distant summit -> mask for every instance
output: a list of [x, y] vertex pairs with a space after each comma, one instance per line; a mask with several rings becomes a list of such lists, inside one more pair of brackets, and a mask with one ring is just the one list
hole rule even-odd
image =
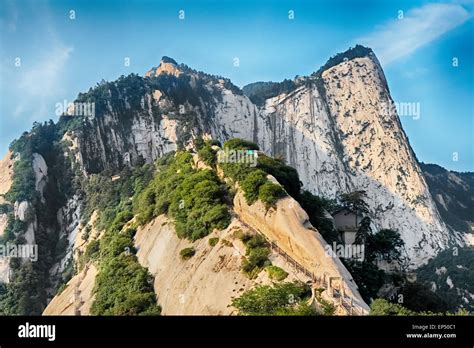
[[[281, 82], [274, 82], [270, 81], [266, 82], [262, 81], [248, 84], [242, 88], [244, 94], [248, 96], [256, 105], [263, 106], [265, 102], [265, 100], [281, 94], [287, 94], [305, 82], [309, 77], [298, 76], [294, 80], [286, 79]], [[324, 65], [319, 68], [316, 72], [312, 73], [309, 79], [319, 78], [323, 72], [339, 64], [356, 58], [369, 57], [378, 64], [378, 61], [372, 49], [361, 45], [356, 45], [356, 46], [345, 51], [337, 54], [329, 59]]]
[[372, 49], [358, 44], [352, 48], [352, 47], [345, 51], [337, 54], [328, 59], [328, 61], [319, 69], [312, 75], [315, 76], [319, 76], [323, 72], [345, 61], [348, 61], [356, 58], [369, 57], [375, 59], [378, 63], [378, 61]]
[[162, 63], [170, 63], [176, 65], [178, 65], [178, 63], [173, 59], [167, 56], [163, 56], [161, 60]]
[[145, 72], [145, 77], [160, 76], [158, 75], [164, 74], [162, 73], [171, 75], [178, 76], [184, 72], [178, 67], [178, 66], [177, 62], [171, 58], [166, 56], [163, 56], [158, 67], [155, 67], [151, 69], [146, 73]]

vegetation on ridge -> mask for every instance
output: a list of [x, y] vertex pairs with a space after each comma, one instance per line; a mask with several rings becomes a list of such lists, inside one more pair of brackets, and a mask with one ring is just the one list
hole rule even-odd
[[262, 315], [285, 316], [298, 315], [309, 316], [318, 314], [314, 308], [307, 304], [311, 294], [309, 287], [303, 283], [297, 282], [287, 282], [283, 283], [277, 283], [272, 286], [264, 285], [259, 285], [243, 293], [240, 297], [233, 300], [232, 305], [238, 309], [240, 315], [247, 315], [258, 316]]
[[[60, 141], [62, 134], [51, 120], [43, 123], [35, 122], [30, 132], [24, 132], [21, 137], [10, 144], [10, 148], [16, 161], [13, 167], [13, 180], [10, 190], [4, 195], [8, 203], [4, 204], [2, 210], [7, 211], [8, 222], [4, 233], [0, 238], [0, 243], [4, 244], [8, 242], [17, 245], [25, 244], [25, 231], [35, 222], [34, 235], [37, 246], [37, 262], [26, 259], [14, 258], [10, 259], [10, 283], [0, 285], [0, 314], [13, 315], [40, 315], [46, 303], [48, 296], [46, 291], [49, 287], [60, 286], [62, 282], [67, 281], [70, 275], [68, 268], [56, 279], [52, 279], [49, 272], [54, 263], [61, 259], [65, 253], [64, 244], [66, 240], [59, 238], [60, 234], [57, 216], [58, 210], [65, 205], [67, 198], [73, 194], [76, 188], [77, 182], [74, 178], [78, 167], [72, 166], [63, 153], [69, 151]], [[48, 167], [48, 179], [45, 183], [42, 194], [36, 190], [36, 183], [35, 174], [32, 166], [33, 156], [36, 152], [43, 157]], [[26, 212], [24, 221], [20, 221], [13, 213], [13, 204], [28, 201], [28, 208]]]

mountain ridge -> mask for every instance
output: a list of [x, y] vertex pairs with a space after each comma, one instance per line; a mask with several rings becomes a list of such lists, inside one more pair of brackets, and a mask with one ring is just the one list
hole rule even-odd
[[[204, 134], [222, 142], [233, 137], [247, 139], [258, 143], [265, 152], [273, 156], [282, 156], [299, 171], [305, 187], [319, 195], [333, 197], [336, 193], [367, 187], [377, 188], [380, 184], [390, 187], [386, 194], [387, 201], [380, 201], [371, 208], [385, 215], [384, 211], [399, 208], [397, 215], [407, 214], [402, 211], [405, 200], [412, 209], [416, 206], [420, 209], [405, 228], [419, 230], [427, 218], [431, 228], [441, 232], [434, 234], [436, 241], [430, 242], [430, 231], [424, 227], [423, 237], [408, 236], [411, 258], [420, 258], [416, 263], [427, 261], [423, 253], [433, 253], [451, 242], [462, 243], [461, 238], [448, 232], [431, 201], [425, 181], [396, 112], [389, 107], [393, 105], [384, 74], [372, 50], [360, 45], [332, 57], [312, 76], [302, 78], [290, 91], [265, 99], [265, 105], [255, 105], [229, 80], [195, 71], [166, 57], [155, 70], [155, 75], [143, 78], [136, 75], [120, 78], [115, 82], [102, 84], [85, 94], [80, 94], [76, 102], [94, 102], [97, 115], [76, 128], [77, 148], [83, 161], [84, 172], [97, 172], [108, 168], [118, 170], [128, 163], [132, 165], [142, 160], [150, 162], [168, 152], [187, 145], [197, 134]], [[403, 149], [404, 160], [393, 158], [393, 165], [390, 169], [373, 166], [390, 146], [395, 151]], [[407, 194], [397, 203], [398, 190]], [[393, 223], [400, 219], [395, 217], [386, 227], [397, 228]], [[411, 165], [411, 176], [402, 168]], [[429, 244], [429, 251], [416, 243]], [[371, 149], [372, 153], [366, 156], [362, 149]], [[381, 104], [386, 104], [388, 110], [381, 110]], [[365, 136], [363, 147], [357, 144]], [[378, 145], [372, 145], [373, 139], [377, 139]], [[394, 135], [382, 138], [383, 133]], [[358, 134], [354, 134], [354, 127], [358, 127]], [[295, 109], [295, 103], [299, 103], [299, 109]], [[374, 202], [379, 195], [373, 194]], [[305, 163], [303, 157], [311, 160]], [[375, 220], [378, 213], [374, 211]]]
[[[286, 86], [272, 85], [256, 94], [258, 102], [254, 103], [245, 93], [228, 79], [196, 71], [167, 57], [144, 77], [134, 74], [109, 82], [103, 82], [85, 93], [80, 93], [74, 103], [93, 103], [95, 112], [92, 116], [62, 115], [57, 123], [37, 124], [11, 145], [15, 165], [29, 175], [12, 175], [12, 189], [5, 194], [7, 223], [4, 230], [9, 235], [40, 241], [48, 254], [39, 280], [32, 276], [32, 284], [37, 288], [49, 283], [42, 295], [44, 299], [55, 294], [56, 286], [69, 277], [74, 241], [80, 228], [80, 220], [87, 214], [83, 210], [81, 194], [73, 193], [73, 186], [100, 173], [113, 177], [121, 171], [155, 161], [175, 151], [194, 148], [197, 138], [210, 139], [222, 143], [232, 138], [241, 138], [257, 143], [264, 154], [283, 159], [297, 171], [304, 188], [321, 197], [334, 198], [339, 194], [360, 190], [367, 192], [368, 206], [374, 229], [398, 229], [406, 246], [404, 253], [407, 268], [415, 269], [449, 247], [467, 245], [463, 235], [454, 228], [447, 227], [439, 211], [439, 202], [432, 197], [427, 181], [395, 111], [383, 70], [370, 49], [359, 46], [329, 59], [321, 69], [309, 76], [297, 78]], [[32, 272], [23, 265], [13, 265], [16, 273]], [[45, 204], [51, 206], [47, 213], [39, 212]], [[16, 284], [17, 275], [13, 278], [14, 290], [24, 285]], [[38, 165], [32, 166], [35, 157]], [[35, 307], [34, 313], [42, 312]]]

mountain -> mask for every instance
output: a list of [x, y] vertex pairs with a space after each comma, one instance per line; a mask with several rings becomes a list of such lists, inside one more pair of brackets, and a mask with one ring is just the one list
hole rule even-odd
[[[465, 246], [465, 240], [459, 229], [447, 227], [430, 192], [426, 179], [406, 136], [394, 107], [383, 71], [371, 49], [358, 46], [331, 58], [324, 66], [312, 75], [276, 83], [255, 83], [240, 89], [228, 79], [194, 70], [167, 57], [143, 76], [132, 74], [112, 82], [103, 81], [85, 93], [80, 93], [74, 103], [55, 123], [37, 124], [11, 145], [10, 152], [2, 162], [1, 172], [6, 174], [0, 183], [2, 239], [38, 245], [38, 262], [13, 262], [0, 265], [4, 280], [11, 280], [9, 285], [0, 289], [6, 314], [39, 314], [60, 289], [69, 295], [82, 287], [88, 300], [74, 310], [89, 312], [93, 295], [98, 303], [93, 311], [98, 314], [107, 301], [91, 288], [91, 279], [97, 276], [95, 285], [110, 282], [103, 270], [94, 268], [93, 255], [115, 255], [116, 269], [129, 268], [140, 274], [145, 268], [155, 276], [153, 290], [145, 275], [136, 282], [143, 282], [145, 307], [153, 314], [158, 310], [149, 302], [153, 291], [169, 291], [169, 303], [161, 309], [166, 313], [180, 313], [178, 287], [163, 290], [164, 281], [156, 271], [160, 269], [158, 259], [171, 266], [177, 262], [176, 253], [158, 255], [150, 236], [161, 242], [163, 237], [173, 251], [186, 244], [172, 237], [173, 229], [180, 237], [180, 224], [165, 230], [167, 206], [149, 205], [164, 192], [174, 195], [167, 187], [150, 191], [141, 203], [150, 210], [142, 213], [154, 219], [133, 228], [133, 238], [126, 228], [134, 213], [127, 210], [128, 203], [148, 191], [146, 185], [156, 173], [152, 170], [135, 173], [136, 168], [148, 168], [147, 164], [166, 159], [169, 154], [197, 150], [200, 137], [222, 144], [233, 137], [256, 143], [262, 153], [286, 162], [270, 172], [292, 198], [298, 195], [301, 181], [303, 188], [320, 197], [331, 200], [342, 193], [366, 191], [369, 216], [375, 230], [389, 229], [398, 231], [405, 244], [404, 254], [410, 268], [418, 267], [451, 245]], [[328, 261], [320, 257], [326, 241], [312, 229], [299, 205], [288, 208], [276, 206], [274, 222], [267, 215], [252, 216], [238, 198], [239, 180], [233, 178], [237, 185], [228, 191], [237, 193], [232, 201], [229, 193], [209, 209], [217, 214], [223, 211], [222, 203], [230, 206], [230, 215], [240, 221], [231, 220], [251, 234], [261, 232], [272, 240], [290, 233], [288, 229], [274, 229], [275, 222], [294, 227], [302, 234], [287, 235], [287, 241], [277, 246], [304, 271], [318, 264], [318, 278], [333, 274], [359, 306], [359, 312], [366, 312], [367, 308], [349, 272], [338, 260]], [[210, 251], [203, 241], [193, 249], [200, 261], [183, 265], [189, 272], [181, 278], [170, 269], [168, 275], [179, 284], [192, 283], [195, 292], [205, 286], [202, 282], [214, 268], [203, 261], [229, 258], [228, 250]], [[222, 276], [224, 285], [233, 277], [241, 287], [228, 286], [226, 291], [234, 292], [255, 287], [257, 283], [247, 281], [236, 269]], [[136, 258], [122, 259], [114, 243], [138, 250]], [[106, 233], [113, 227], [126, 234], [117, 241]], [[58, 308], [53, 313], [63, 312], [59, 303], [69, 303], [60, 295], [50, 302]], [[294, 210], [293, 221], [286, 221], [281, 211]], [[245, 251], [237, 237], [227, 243]], [[229, 313], [222, 305], [208, 311], [212, 313]], [[201, 237], [210, 233], [205, 227], [195, 226]], [[240, 262], [240, 257], [229, 260], [230, 265]], [[297, 278], [297, 273], [287, 269], [290, 277]], [[207, 311], [196, 305], [194, 313]], [[99, 213], [101, 217], [94, 224], [93, 215]], [[223, 225], [219, 225], [222, 234], [228, 234]], [[228, 303], [231, 298], [226, 295], [221, 301]], [[227, 182], [232, 175], [219, 178]], [[193, 278], [193, 273], [203, 275], [198, 279]], [[281, 172], [287, 173], [288, 177], [275, 175]], [[322, 298], [313, 291], [312, 298]], [[29, 291], [35, 291], [35, 297], [29, 296]], [[217, 167], [214, 175], [221, 175]]]
[[[199, 155], [184, 151], [178, 151], [157, 164], [159, 174], [146, 184], [144, 190], [137, 191], [133, 198], [133, 214], [128, 205], [119, 203], [112, 223], [106, 223], [106, 231], [101, 236], [98, 226], [104, 223], [95, 210], [87, 224], [83, 225], [77, 236], [82, 235], [89, 229], [87, 236], [75, 239], [75, 263], [79, 268], [78, 273], [48, 305], [43, 314], [125, 314], [122, 306], [117, 306], [107, 278], [110, 265], [120, 261], [117, 255], [104, 255], [106, 250], [115, 248], [119, 234], [127, 235], [133, 230], [133, 246], [137, 251], [133, 262], [147, 268], [154, 278], [153, 287], [161, 307], [161, 313], [174, 315], [221, 314], [236, 314], [236, 308], [230, 305], [235, 298], [256, 287], [269, 286], [281, 280], [312, 284], [306, 300], [316, 306], [331, 304], [337, 314], [366, 314], [368, 309], [352, 277], [339, 259], [325, 256], [326, 243], [318, 232], [309, 224], [307, 215], [292, 197], [285, 195], [268, 207], [260, 199], [251, 203], [246, 198], [248, 191], [232, 184], [224, 187], [219, 182], [233, 183], [231, 171], [238, 170], [237, 166], [210, 166]], [[121, 172], [119, 181], [123, 185], [128, 182], [144, 179], [135, 171], [131, 173]], [[112, 233], [110, 226], [116, 226], [118, 216], [126, 216], [124, 223]], [[329, 282], [333, 288], [343, 289], [331, 298]], [[231, 205], [222, 205], [219, 198], [233, 200]], [[69, 300], [75, 292], [78, 299], [72, 306]], [[95, 200], [89, 192], [86, 208]], [[114, 200], [107, 195], [108, 207], [114, 206]], [[320, 300], [316, 294], [317, 289], [325, 289]], [[114, 282], [120, 281], [121, 277], [113, 274]], [[176, 186], [170, 194], [165, 187]], [[100, 239], [100, 250], [93, 250]], [[90, 286], [95, 277], [95, 287]], [[341, 296], [346, 300], [341, 306]], [[100, 198], [103, 194], [97, 193], [96, 198]], [[149, 205], [141, 204], [145, 200]]]
[[461, 173], [447, 170], [438, 165], [420, 163], [429, 187], [430, 192], [436, 203], [438, 210], [446, 223], [453, 230], [465, 232], [464, 236], [467, 240], [468, 248], [451, 248], [440, 253], [427, 264], [417, 270], [418, 280], [426, 283], [432, 291], [444, 299], [451, 308], [465, 308], [469, 310], [473, 308], [472, 301], [474, 297], [474, 275], [471, 269], [473, 262], [473, 256], [474, 236], [473, 232], [474, 210], [474, 173], [468, 172]]
[[337, 193], [358, 190], [367, 190], [372, 219], [378, 228], [390, 228], [399, 230], [406, 244], [406, 252], [414, 266], [420, 265], [451, 243], [462, 243], [462, 237], [450, 232], [443, 221], [431, 196], [425, 178], [397, 116], [383, 72], [371, 49], [357, 47], [334, 57], [314, 75], [280, 83], [256, 84], [242, 88], [249, 93], [248, 97], [227, 79], [198, 72], [165, 57], [159, 66], [146, 73], [144, 79], [134, 74], [109, 83], [103, 83], [78, 97], [77, 102], [95, 102], [96, 117], [75, 128], [73, 134], [83, 167], [87, 173], [96, 173], [108, 168], [116, 170], [124, 166], [124, 156], [134, 164], [142, 158], [148, 162], [189, 143], [194, 135], [204, 134], [222, 142], [230, 138], [242, 138], [256, 142], [265, 153], [282, 157], [297, 170], [305, 188], [318, 195], [333, 198]]
[[436, 203], [438, 210], [446, 223], [455, 230], [465, 232], [469, 232], [473, 231], [474, 215], [474, 173], [467, 172], [461, 173], [453, 171], [449, 171], [435, 164], [427, 164], [421, 163], [421, 167], [427, 182], [432, 196]]

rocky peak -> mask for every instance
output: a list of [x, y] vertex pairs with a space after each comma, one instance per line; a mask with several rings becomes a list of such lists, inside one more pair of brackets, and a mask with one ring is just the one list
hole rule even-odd
[[377, 58], [372, 49], [358, 44], [352, 48], [352, 47], [345, 51], [337, 54], [328, 59], [328, 61], [315, 72], [311, 76], [320, 76], [325, 71], [335, 66], [349, 61], [358, 58], [368, 58], [375, 62], [376, 64], [380, 66]]
[[179, 68], [179, 67], [176, 61], [166, 56], [163, 56], [158, 67], [153, 68], [146, 73], [145, 72], [145, 77], [154, 77], [158, 76], [162, 74], [167, 74], [172, 75], [177, 77], [181, 74], [184, 72]]

